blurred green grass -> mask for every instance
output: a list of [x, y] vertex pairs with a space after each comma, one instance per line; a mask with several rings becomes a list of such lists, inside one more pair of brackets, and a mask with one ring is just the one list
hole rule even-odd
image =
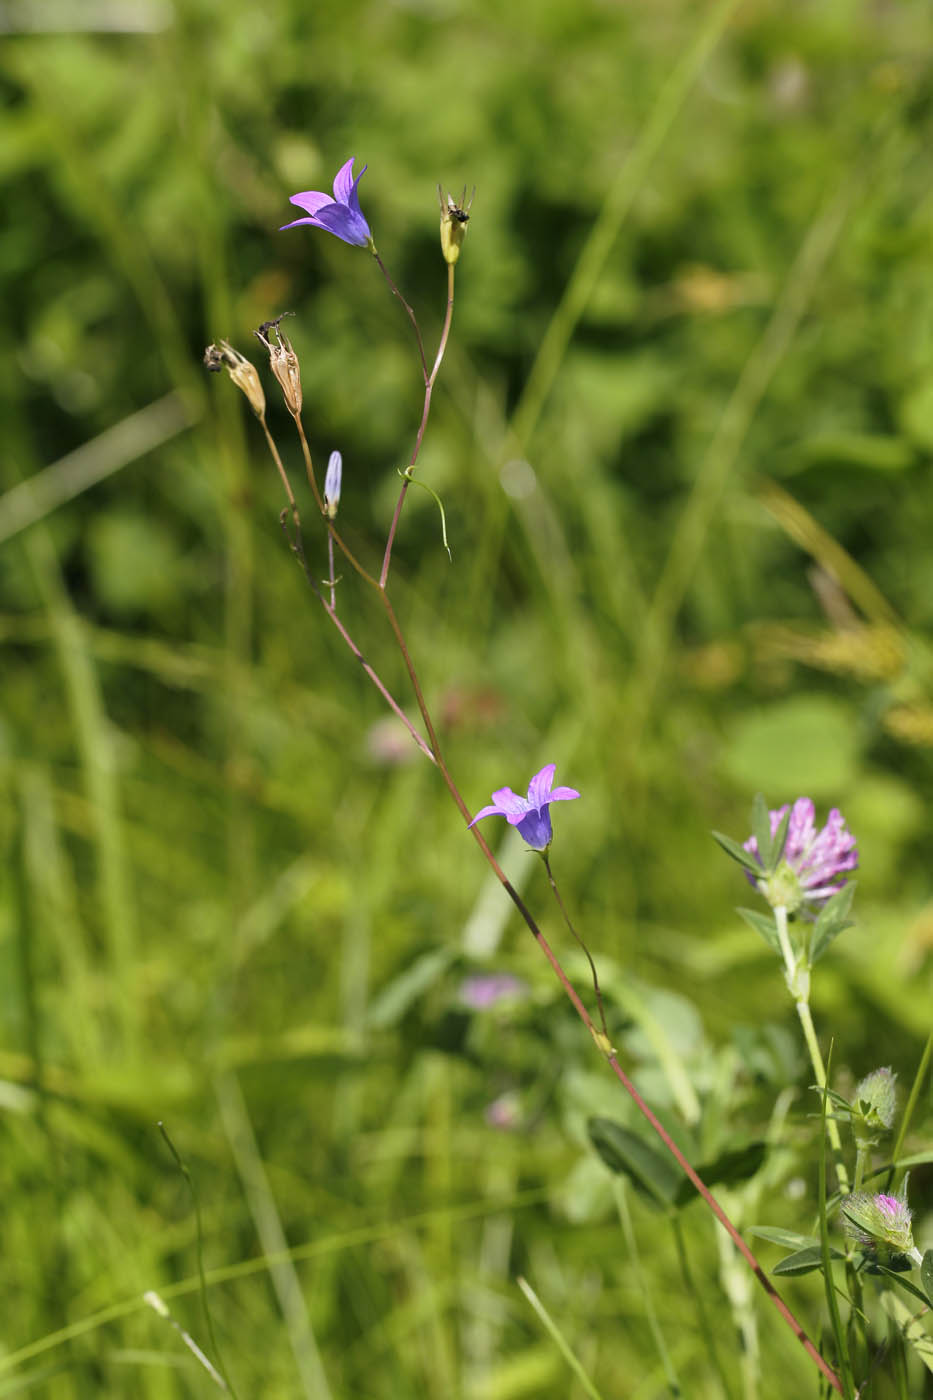
[[[308, 431], [319, 462], [338, 445], [346, 462], [341, 527], [359, 555], [377, 561], [421, 403], [411, 334], [366, 254], [306, 229], [277, 234], [292, 189], [325, 187], [349, 153], [369, 164], [360, 195], [379, 247], [432, 341], [444, 315], [434, 185], [477, 185], [453, 325], [421, 464], [447, 506], [452, 566], [428, 495], [411, 492], [394, 558], [394, 597], [460, 784], [473, 808], [551, 759], [586, 800], [560, 812], [554, 866], [610, 988], [636, 988], [678, 1048], [702, 1108], [696, 1136], [705, 1154], [763, 1132], [781, 1087], [796, 1086], [787, 1148], [737, 1210], [740, 1224], [806, 1222], [817, 1190], [805, 1076], [769, 957], [731, 913], [744, 891], [706, 834], [712, 825], [742, 835], [752, 792], [842, 806], [862, 849], [858, 923], [819, 970], [814, 1008], [843, 1080], [889, 1061], [909, 1080], [930, 1021], [930, 875], [933, 380], [930, 13], [923, 5], [736, 6], [695, 80], [678, 86], [716, 12], [674, 0], [648, 5], [227, 5], [184, 0], [173, 7], [124, 6], [153, 33], [93, 33], [94, 6], [74, 7], [85, 32], [10, 33], [0, 54], [4, 101], [2, 484], [7, 492], [74, 452], [114, 426], [174, 393], [180, 427], [148, 452], [141, 446], [1, 546], [3, 838], [11, 873], [0, 902], [0, 1087], [4, 1102], [3, 1350], [7, 1353], [196, 1272], [190, 1199], [153, 1126], [162, 1117], [194, 1172], [206, 1213], [208, 1266], [235, 1267], [259, 1254], [263, 1234], [217, 1098], [235, 1075], [288, 1242], [314, 1251], [295, 1267], [334, 1396], [562, 1396], [579, 1393], [512, 1282], [523, 1271], [607, 1395], [657, 1394], [662, 1384], [620, 1233], [607, 1229], [608, 1185], [585, 1140], [586, 1114], [627, 1115], [486, 876], [429, 766], [382, 757], [379, 700], [313, 606], [277, 527], [281, 490], [232, 385], [205, 381], [200, 351], [220, 334], [251, 355], [251, 328], [283, 310], [302, 365]], [[194, 1396], [211, 1388], [165, 1324], [139, 1305], [0, 1372], [0, 1394]], [[264, 1271], [211, 1289], [218, 1330], [241, 1394], [317, 1394]], [[688, 1393], [717, 1395], [669, 1235], [635, 1204], [640, 1250]], [[485, 958], [526, 978], [532, 999], [504, 1023], [468, 1015], [456, 993], [464, 970]], [[383, 620], [348, 576], [339, 587], [342, 615], [395, 693], [406, 683]], [[803, 1354], [761, 1318], [762, 1369], [807, 1381]], [[630, 1026], [635, 1074], [673, 1114], [670, 1082]], [[511, 864], [560, 945], [537, 867], [516, 851]], [[691, 1251], [704, 1278], [718, 1270], [712, 1230], [690, 1215]], [[518, 1096], [521, 1131], [495, 1131], [483, 1111], [505, 1093]], [[788, 1291], [816, 1333], [820, 1304], [805, 1280]], [[736, 1320], [718, 1293], [710, 1305], [727, 1357]], [[184, 1294], [177, 1315], [205, 1343], [196, 1296]], [[270, 417], [300, 479], [284, 413]]]

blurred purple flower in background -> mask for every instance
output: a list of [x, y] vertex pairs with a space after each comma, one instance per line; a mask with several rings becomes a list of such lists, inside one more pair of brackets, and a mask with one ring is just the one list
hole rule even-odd
[[522, 998], [527, 994], [527, 985], [520, 979], [507, 973], [473, 974], [464, 979], [459, 988], [459, 999], [473, 1010], [485, 1010], [506, 999], [515, 1000]]
[[[838, 809], [831, 809], [825, 826], [817, 831], [814, 822], [814, 804], [809, 798], [799, 797], [792, 806], [782, 860], [782, 864], [792, 872], [798, 882], [801, 900], [823, 903], [847, 883], [847, 873], [858, 868], [858, 855], [855, 840]], [[775, 835], [788, 809], [788, 804], [769, 812], [771, 835]], [[760, 859], [756, 837], [750, 837], [744, 844], [744, 850]], [[751, 884], [758, 884], [751, 872], [745, 872]]]
[[501, 1094], [487, 1105], [484, 1114], [485, 1120], [490, 1127], [505, 1131], [513, 1130], [519, 1125], [520, 1107], [517, 1095], [508, 1091]]
[[478, 821], [490, 815], [504, 816], [510, 825], [516, 826], [526, 843], [534, 850], [546, 852], [551, 843], [553, 833], [549, 813], [550, 802], [577, 799], [581, 793], [567, 787], [552, 787], [556, 764], [547, 764], [529, 782], [527, 799], [520, 796], [507, 787], [494, 791], [492, 804], [481, 809], [469, 824], [470, 828]]
[[306, 191], [297, 193], [290, 197], [290, 202], [306, 210], [309, 217], [303, 217], [281, 227], [285, 229], [301, 225], [311, 225], [323, 229], [350, 244], [365, 246], [372, 243], [371, 230], [360, 209], [357, 187], [368, 166], [363, 167], [357, 177], [353, 179], [354, 158], [350, 158], [338, 172], [334, 181], [334, 198], [320, 191]]

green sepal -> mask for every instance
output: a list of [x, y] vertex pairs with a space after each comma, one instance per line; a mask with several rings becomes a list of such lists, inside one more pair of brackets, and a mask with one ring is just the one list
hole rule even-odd
[[771, 870], [771, 856], [772, 842], [769, 810], [763, 794], [757, 793], [753, 801], [751, 819], [752, 831], [754, 835], [757, 847], [759, 862], [766, 872]]
[[773, 916], [769, 917], [758, 912], [741, 907], [738, 907], [736, 911], [764, 940], [770, 948], [780, 956], [783, 956], [779, 939]]
[[764, 873], [760, 862], [748, 852], [736, 841], [720, 832], [713, 830], [711, 833], [713, 837], [726, 853], [757, 878], [761, 877]]
[[812, 967], [824, 954], [834, 939], [847, 928], [852, 926], [852, 921], [848, 918], [857, 882], [850, 881], [827, 901], [823, 907], [814, 925], [809, 942], [809, 966]]

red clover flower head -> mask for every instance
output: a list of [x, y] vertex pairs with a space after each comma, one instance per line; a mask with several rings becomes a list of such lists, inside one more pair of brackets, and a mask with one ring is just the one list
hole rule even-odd
[[303, 191], [290, 196], [290, 202], [307, 211], [307, 215], [280, 227], [285, 229], [301, 225], [312, 225], [331, 233], [343, 241], [358, 246], [372, 246], [372, 235], [368, 224], [360, 209], [357, 185], [368, 167], [364, 165], [359, 174], [353, 179], [353, 166], [355, 158], [351, 157], [339, 170], [334, 181], [334, 197], [319, 191]]
[[530, 848], [546, 854], [553, 837], [549, 808], [551, 802], [580, 798], [580, 793], [570, 787], [552, 787], [556, 764], [548, 764], [530, 780], [527, 797], [522, 798], [507, 786], [492, 793], [493, 802], [479, 811], [469, 824], [470, 828], [482, 818], [493, 815], [504, 816], [510, 825], [516, 826]]
[[[769, 812], [771, 835], [775, 836], [789, 809], [790, 815], [782, 858], [773, 873], [756, 880], [751, 871], [746, 872], [750, 882], [758, 887], [773, 906], [783, 904], [792, 914], [807, 903], [821, 905], [846, 884], [848, 873], [858, 868], [858, 854], [855, 841], [838, 809], [831, 809], [825, 826], [817, 830], [814, 823], [814, 804], [809, 798], [799, 797], [790, 808], [786, 805]], [[753, 835], [744, 844], [744, 850], [760, 860], [757, 839]]]

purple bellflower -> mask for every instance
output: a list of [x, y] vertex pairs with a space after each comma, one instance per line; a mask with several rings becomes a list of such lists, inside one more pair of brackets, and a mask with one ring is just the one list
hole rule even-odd
[[365, 164], [354, 180], [353, 175], [354, 158], [351, 157], [339, 170], [334, 181], [334, 197], [319, 191], [303, 191], [290, 196], [290, 202], [307, 211], [307, 216], [280, 227], [285, 229], [301, 225], [312, 225], [331, 233], [343, 241], [358, 246], [372, 245], [372, 235], [368, 224], [361, 212], [357, 187], [367, 168]]
[[[809, 798], [799, 797], [790, 809], [790, 816], [783, 856], [777, 870], [765, 880], [757, 881], [750, 871], [745, 872], [750, 882], [762, 890], [765, 882], [774, 888], [765, 892], [770, 902], [785, 904], [791, 913], [806, 903], [822, 905], [847, 883], [847, 874], [858, 867], [858, 854], [855, 840], [838, 809], [831, 809], [825, 826], [817, 831], [814, 821], [814, 804]], [[775, 836], [788, 809], [787, 804], [769, 813], [771, 836]], [[744, 844], [745, 850], [760, 860], [757, 842], [753, 835]]]
[[548, 764], [531, 779], [526, 799], [520, 796], [507, 787], [494, 791], [492, 804], [483, 808], [469, 823], [470, 828], [479, 820], [492, 815], [504, 816], [510, 825], [516, 826], [529, 847], [545, 854], [552, 841], [552, 827], [549, 812], [550, 802], [580, 798], [580, 793], [570, 787], [552, 787], [556, 764]]

